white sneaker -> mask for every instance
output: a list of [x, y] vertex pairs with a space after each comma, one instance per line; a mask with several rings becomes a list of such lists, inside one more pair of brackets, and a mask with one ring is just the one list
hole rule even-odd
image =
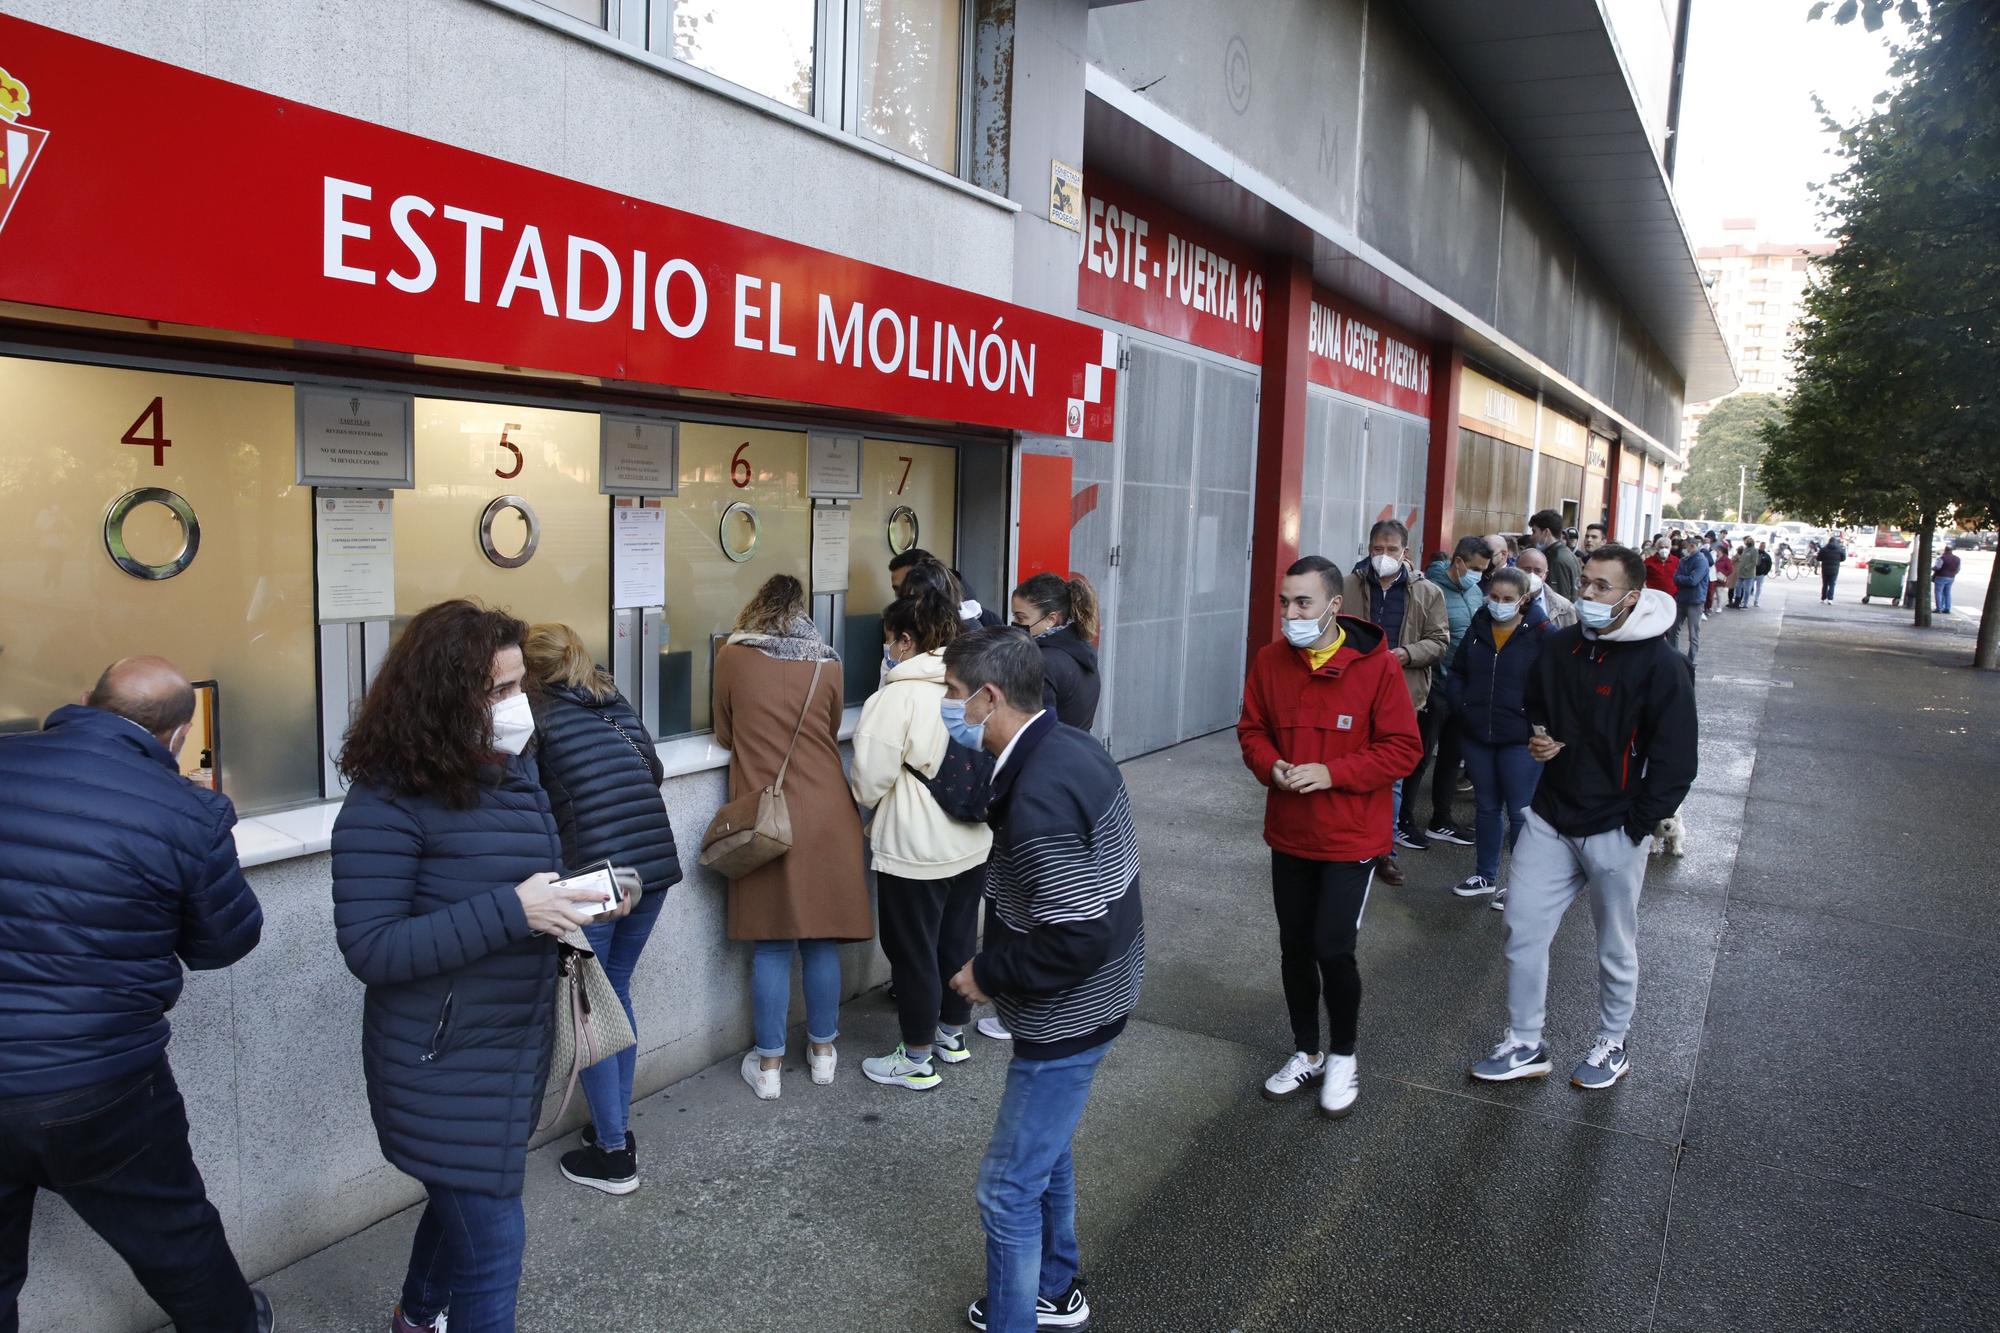
[[775, 1100], [779, 1098], [781, 1089], [781, 1069], [765, 1070], [761, 1068], [761, 1057], [753, 1050], [744, 1057], [740, 1071], [744, 1080], [760, 1100]]
[[1320, 1114], [1329, 1118], [1342, 1118], [1350, 1112], [1358, 1097], [1358, 1059], [1354, 1056], [1328, 1055], [1319, 1098]]
[[822, 1086], [831, 1085], [834, 1081], [838, 1058], [836, 1050], [830, 1049], [823, 1055], [816, 1052], [808, 1042], [807, 1051], [807, 1061], [811, 1079], [814, 1084]]
[[991, 1039], [1003, 1041], [1012, 1041], [1012, 1034], [995, 1015], [979, 1018], [976, 1025], [978, 1032]]
[[1294, 1053], [1282, 1068], [1267, 1079], [1263, 1085], [1263, 1096], [1269, 1100], [1279, 1100], [1289, 1096], [1311, 1081], [1319, 1078], [1325, 1073], [1325, 1056], [1312, 1057], [1300, 1050]]

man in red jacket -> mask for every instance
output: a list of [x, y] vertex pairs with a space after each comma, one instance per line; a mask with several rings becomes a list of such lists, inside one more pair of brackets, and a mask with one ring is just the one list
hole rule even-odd
[[[1261, 648], [1251, 667], [1237, 731], [1246, 766], [1269, 788], [1264, 838], [1272, 850], [1273, 896], [1279, 930], [1282, 981], [1295, 1039], [1296, 1053], [1263, 1085], [1266, 1097], [1280, 1100], [1319, 1078], [1321, 1112], [1333, 1118], [1347, 1114], [1358, 1096], [1356, 1030], [1361, 985], [1354, 951], [1376, 860], [1390, 852], [1391, 787], [1413, 769], [1422, 751], [1419, 728], [1398, 659], [1386, 649], [1382, 630], [1362, 619], [1341, 615], [1341, 572], [1324, 557], [1310, 556], [1293, 563], [1279, 587], [1285, 638]], [[1319, 1007], [1323, 996], [1330, 1026], [1329, 1044], [1319, 1045]]]

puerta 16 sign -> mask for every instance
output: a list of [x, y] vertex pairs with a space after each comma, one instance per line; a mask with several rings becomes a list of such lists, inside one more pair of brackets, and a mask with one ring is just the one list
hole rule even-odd
[[[33, 119], [41, 132], [32, 186], [15, 199], [0, 234], [0, 299], [331, 343], [806, 402], [1109, 441], [1115, 413], [1113, 349], [1098, 329], [264, 94], [3, 15], [0, 44], [12, 76], [33, 88]], [[187, 168], [187, 144], [201, 144], [200, 169]]]

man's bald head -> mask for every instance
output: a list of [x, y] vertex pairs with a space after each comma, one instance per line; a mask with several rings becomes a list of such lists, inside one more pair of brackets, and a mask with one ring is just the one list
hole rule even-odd
[[1516, 567], [1526, 573], [1533, 573], [1546, 578], [1548, 571], [1548, 563], [1545, 554], [1538, 548], [1531, 546], [1522, 549], [1516, 557]]
[[193, 718], [195, 699], [190, 682], [172, 663], [161, 657], [141, 656], [123, 659], [106, 668], [83, 703], [128, 719], [172, 747], [171, 737]]
[[1496, 562], [1502, 562], [1507, 558], [1509, 551], [1509, 544], [1505, 536], [1500, 534], [1488, 534], [1485, 539], [1492, 560]]

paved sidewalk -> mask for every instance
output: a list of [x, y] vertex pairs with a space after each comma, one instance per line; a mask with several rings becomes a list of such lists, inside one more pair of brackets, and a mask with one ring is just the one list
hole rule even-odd
[[[1471, 869], [1469, 848], [1407, 853], [1408, 887], [1374, 892], [1362, 936], [1361, 1103], [1345, 1122], [1260, 1099], [1258, 1081], [1288, 1053], [1256, 787], [1224, 734], [1126, 765], [1143, 836], [1150, 960], [1143, 1008], [1104, 1066], [1078, 1139], [1083, 1246], [1099, 1333], [1353, 1328], [1765, 1330], [2000, 1327], [2000, 930], [1988, 820], [2000, 810], [1999, 679], [1961, 668], [1963, 641], [1887, 623], [1864, 607], [1817, 605], [1814, 585], [1776, 581], [1758, 611], [1719, 613], [1703, 638], [1701, 779], [1686, 808], [1693, 846], [1684, 860], [1654, 862], [1641, 911], [1642, 979], [1630, 1079], [1608, 1094], [1583, 1095], [1561, 1079], [1496, 1087], [1469, 1084], [1463, 1067], [1503, 1026], [1500, 915], [1445, 891]], [[983, 1252], [971, 1189], [1003, 1074], [1004, 1047], [975, 1037], [976, 1058], [926, 1095], [867, 1084], [857, 1062], [894, 1044], [892, 1009], [874, 994], [844, 1011], [839, 1082], [816, 1089], [793, 1063], [779, 1104], [755, 1103], [728, 1062], [639, 1105], [644, 1188], [615, 1200], [566, 1185], [548, 1148], [532, 1160], [522, 1329], [951, 1331], [982, 1284]], [[286, 1333], [384, 1328], [415, 1212], [403, 1214], [268, 1279]], [[1578, 907], [1555, 942], [1549, 1035], [1562, 1068], [1586, 1049], [1594, 1028], [1594, 953], [1587, 910]]]

